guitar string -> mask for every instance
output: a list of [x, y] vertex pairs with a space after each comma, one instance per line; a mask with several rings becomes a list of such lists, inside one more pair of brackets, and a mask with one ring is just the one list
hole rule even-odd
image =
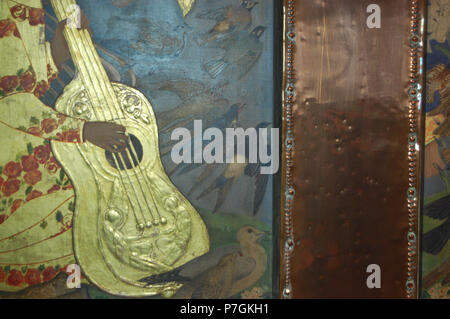
[[[158, 224], [158, 218], [164, 224], [166, 220], [159, 212], [153, 196], [152, 190], [140, 165], [136, 165], [141, 175], [141, 179], [137, 179], [139, 187], [154, 224]], [[95, 47], [90, 36], [87, 30], [78, 30], [77, 34], [81, 37], [83, 43], [84, 39], [84, 48], [86, 51], [88, 58], [90, 58], [92, 66], [96, 69], [97, 73], [93, 74], [99, 75], [105, 79], [109, 78], [101, 65], [100, 59], [96, 51], [91, 49]], [[123, 125], [122, 119], [119, 111], [121, 111], [123, 117], [126, 117], [118, 102], [115, 94], [109, 82], [102, 81], [97, 76], [97, 80], [101, 87], [105, 100], [108, 97], [104, 95], [109, 93], [110, 100], [113, 102], [114, 110], [119, 122]], [[138, 172], [136, 172], [136, 166], [134, 165], [133, 156], [137, 160], [138, 158], [137, 153], [133, 144], [131, 142], [126, 150], [126, 154], [135, 175], [139, 176]], [[143, 180], [151, 198], [151, 206], [149, 203], [143, 187], [140, 180]], [[153, 210], [158, 216], [156, 219], [154, 215]], [[146, 224], [149, 228], [152, 225]], [[123, 160], [122, 156], [119, 152], [119, 155]], [[108, 103], [107, 108], [111, 107]], [[146, 219], [143, 212], [143, 218]], [[109, 109], [110, 113], [114, 113]]]
[[[132, 201], [129, 194], [126, 191], [126, 194], [130, 202], [130, 203], [133, 207], [133, 212], [135, 216], [137, 223], [141, 224], [142, 222], [138, 216], [136, 214], [137, 210]], [[125, 183], [122, 176], [121, 172], [119, 170], [119, 176], [123, 187], [126, 188]], [[100, 120], [101, 118], [100, 114], [96, 111], [98, 110], [94, 108], [95, 109], [93, 109], [95, 113], [97, 118]], [[114, 158], [116, 162], [116, 166], [119, 167], [118, 163], [117, 162], [117, 158], [114, 157]], [[80, 68], [84, 69], [86, 67], [83, 65], [79, 65]], [[85, 70], [84, 74], [88, 74], [85, 69], [84, 72]], [[81, 77], [83, 77], [83, 73], [80, 73]]]
[[[97, 73], [94, 72], [94, 76], [97, 78], [97, 82], [93, 82], [100, 86], [100, 91], [102, 94], [104, 100], [108, 100], [105, 91], [105, 85], [106, 87], [106, 92], [108, 88], [111, 89], [108, 85], [97, 76], [103, 69], [98, 67], [95, 62], [92, 56], [96, 56], [92, 52], [93, 45], [89, 48], [89, 42], [86, 47], [86, 40], [82, 38], [83, 33], [82, 30], [73, 30], [73, 34], [79, 37], [83, 45], [80, 45], [79, 48], [84, 51], [86, 57], [91, 60], [91, 65], [96, 68]], [[146, 220], [145, 211], [140, 204], [138, 192], [134, 186], [128, 173], [128, 171], [124, 172], [133, 188], [133, 190], [136, 196], [136, 200], [141, 208], [141, 213], [146, 225], [150, 227], [152, 223]], [[138, 183], [143, 197], [146, 205], [153, 221], [156, 220], [152, 213], [152, 210], [147, 200], [141, 184], [138, 178]], [[125, 161], [122, 153], [117, 154], [113, 156], [116, 166], [120, 169], [120, 165], [116, 162], [118, 161], [117, 157], [119, 157], [120, 161], [124, 168], [126, 168]], [[135, 174], [138, 175], [134, 168], [134, 162], [132, 156], [130, 156], [128, 148], [126, 150], [126, 154]], [[112, 119], [112, 111], [108, 109]], [[117, 102], [113, 97], [112, 100], [113, 103]], [[106, 79], [106, 73], [100, 75], [103, 75]], [[136, 154], [135, 156], [136, 160], [138, 158]], [[105, 120], [108, 118], [104, 115]], [[134, 148], [133, 144], [130, 145]]]
[[[126, 193], [131, 205], [133, 206], [133, 212], [136, 220], [138, 224], [142, 224], [142, 222], [138, 216], [137, 215], [137, 210], [127, 192]], [[84, 75], [83, 74], [90, 76], [90, 75], [85, 66], [83, 61], [79, 59], [78, 61], [79, 65], [78, 66], [82, 69], [84, 69], [84, 72], [80, 72], [80, 75], [83, 79]], [[64, 16], [61, 12], [62, 8], [59, 7], [60, 3], [56, 3], [56, 1], [52, 1], [54, 5], [54, 9], [59, 13], [60, 17], [64, 17]], [[70, 29], [68, 28], [66, 29], [68, 30], [67, 34], [71, 39], [73, 41], [70, 41], [74, 47], [78, 44], [74, 41], [73, 36]], [[119, 169], [118, 170], [120, 179], [123, 187], [126, 189], [125, 183], [122, 176], [120, 169]], [[98, 113], [96, 108], [93, 108], [97, 118], [101, 119], [101, 117]], [[141, 215], [142, 213], [142, 208], [140, 205], [139, 201], [137, 201], [139, 205], [141, 210]], [[119, 168], [119, 166], [116, 162], [116, 166]], [[137, 194], [135, 193], [135, 197], [137, 198]], [[117, 157], [115, 160], [117, 163]], [[96, 95], [96, 91], [94, 90], [94, 91]], [[93, 96], [90, 97], [93, 98]]]
[[[85, 49], [87, 53], [87, 56], [98, 73], [95, 74], [104, 72], [104, 69], [100, 67], [98, 63], [101, 63], [97, 54], [88, 48], [93, 48], [93, 43], [89, 43], [90, 36], [87, 36], [88, 30], [77, 30], [80, 34], [82, 41], [86, 45]], [[113, 103], [113, 109], [118, 120], [120, 124], [124, 125], [122, 119], [125, 115], [122, 111], [122, 118], [119, 112], [117, 109], [118, 103], [117, 98], [115, 94], [112, 90], [112, 87], [100, 79], [97, 78], [97, 81], [103, 82], [101, 86], [102, 86], [104, 96], [109, 94], [110, 99]], [[135, 175], [139, 176], [138, 172], [135, 171], [137, 166], [141, 175], [140, 176], [143, 180], [145, 175], [141, 169], [140, 165], [135, 166], [133, 159], [133, 156], [138, 162], [138, 157], [133, 144], [129, 142], [129, 149], [127, 146], [126, 150], [127, 158], [130, 159], [131, 157], [130, 164]], [[153, 210], [157, 211], [156, 204], [152, 201], [152, 209], [145, 195], [145, 192], [140, 179], [138, 177], [138, 184], [151, 216], [155, 225], [158, 223], [158, 219], [153, 215]], [[106, 73], [103, 73], [104, 78], [108, 78], [107, 77]], [[149, 194], [152, 195], [150, 188]], [[110, 112], [113, 113], [113, 112], [110, 108]], [[95, 57], [99, 60], [97, 62]], [[151, 225], [146, 225], [149, 227]], [[107, 106], [109, 107], [109, 103]]]
[[[93, 46], [92, 40], [88, 34], [87, 30], [80, 30], [79, 34], [84, 41], [85, 46], [88, 46], [83, 49], [86, 49], [88, 57], [91, 59], [92, 65], [98, 69], [100, 69], [96, 71], [105, 74], [101, 74], [106, 77], [106, 74], [102, 68], [98, 67], [98, 63], [101, 63], [97, 53], [87, 49]], [[102, 92], [105, 96], [105, 87], [110, 96], [114, 106], [114, 110], [115, 110], [119, 120], [122, 123], [119, 113], [116, 106], [117, 102], [116, 97], [114, 92], [112, 92], [112, 87], [106, 83], [102, 83], [102, 81], [98, 81], [102, 88]], [[147, 181], [140, 165], [137, 165], [138, 168], [145, 182], [145, 186], [146, 186], [150, 194], [154, 210], [158, 215], [162, 223], [166, 222], [165, 218], [161, 216], [155, 203], [151, 189]], [[135, 169], [133, 158], [137, 159], [138, 157], [134, 148], [134, 146], [131, 142], [130, 147], [133, 156], [132, 157], [127, 147], [127, 156], [129, 160], [135, 174], [139, 175]], [[153, 209], [151, 209], [141, 183], [139, 179], [138, 180], [139, 187], [149, 210], [150, 214], [153, 219], [155, 224], [157, 224], [157, 219], [155, 222], [155, 217], [153, 214]], [[141, 212], [145, 221], [145, 216], [141, 210]], [[123, 162], [122, 154], [119, 154]], [[135, 196], [137, 192], [134, 188]], [[93, 59], [96, 60], [97, 58], [97, 61], [92, 61]], [[113, 112], [109, 109], [110, 113]], [[147, 226], [151, 226], [148, 223]], [[92, 62], [97, 62], [93, 64]], [[117, 162], [117, 159], [114, 160]], [[128, 179], [129, 177], [127, 173]], [[106, 98], [106, 96], [103, 97]]]
[[[167, 220], [163, 217], [162, 217], [155, 203], [156, 202], [153, 196], [152, 190], [148, 183], [150, 182], [152, 185], [151, 181], [147, 181], [146, 177], [150, 178], [144, 174], [140, 165], [136, 165], [141, 174], [145, 183], [144, 183], [147, 188], [149, 195], [150, 193], [151, 201], [152, 205], [161, 222], [164, 224]], [[122, 118], [126, 116], [123, 111], [118, 104], [116, 96], [111, 86], [110, 85], [106, 85], [109, 93], [112, 100], [116, 102], [114, 105], [114, 110], [119, 121], [123, 126]], [[91, 38], [87, 30], [82, 30], [83, 36], [89, 47], [93, 48], [93, 43]], [[97, 61], [95, 61], [97, 66], [101, 65], [101, 62], [99, 56], [93, 52], [93, 58]], [[130, 147], [131, 152], [133, 157], [138, 158], [136, 151], [134, 147]], [[143, 194], [145, 194], [141, 184], [139, 183], [140, 187]], [[104, 72], [104, 68], [99, 68], [100, 72]], [[154, 218], [152, 211], [150, 211], [153, 218]], [[104, 75], [107, 78], [106, 72]], [[120, 113], [123, 113], [121, 118]]]
[[[125, 175], [131, 185], [132, 191], [133, 189], [135, 199], [138, 205], [140, 210], [140, 214], [142, 215], [143, 223], [141, 218], [137, 217], [136, 212], [134, 213], [138, 224], [140, 228], [142, 228], [142, 224], [147, 222], [146, 221], [144, 213], [144, 210], [139, 200], [139, 196], [137, 191], [127, 171], [122, 172], [120, 168], [120, 163], [126, 169], [126, 163], [124, 159], [120, 153], [116, 154], [112, 152], [112, 156], [114, 160], [115, 166], [116, 164], [116, 169], [122, 181], [123, 181], [123, 175]], [[101, 105], [99, 108], [93, 107], [99, 120], [106, 120], [106, 116]], [[88, 75], [90, 77], [91, 83], [95, 83], [93, 77], [91, 73], [87, 73], [87, 68], [84, 64], [82, 67]], [[94, 91], [97, 96], [97, 98], [101, 99], [100, 92], [102, 92], [98, 89]], [[75, 40], [78, 49], [80, 53], [84, 53], [80, 45]], [[68, 27], [70, 33], [72, 33], [71, 37], [74, 38], [74, 30], [70, 30]], [[121, 183], [126, 191], [126, 187], [125, 183]], [[99, 109], [103, 116], [101, 116], [97, 111]], [[84, 61], [80, 63], [84, 63]]]

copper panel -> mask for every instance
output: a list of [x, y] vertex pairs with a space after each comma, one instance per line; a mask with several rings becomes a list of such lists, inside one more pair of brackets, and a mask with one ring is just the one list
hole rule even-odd
[[[283, 184], [286, 195], [282, 203], [281, 270], [280, 287], [284, 298], [416, 298], [417, 290], [418, 207], [420, 203], [420, 147], [423, 137], [421, 107], [421, 57], [423, 53], [421, 41], [425, 1], [403, 0], [361, 1], [357, 0], [322, 1], [299, 0], [285, 2], [285, 56], [284, 139]], [[368, 28], [366, 24], [368, 5], [374, 3], [379, 4], [381, 11], [381, 28]], [[368, 288], [365, 281], [369, 275], [366, 270], [371, 263], [381, 267], [381, 288]]]

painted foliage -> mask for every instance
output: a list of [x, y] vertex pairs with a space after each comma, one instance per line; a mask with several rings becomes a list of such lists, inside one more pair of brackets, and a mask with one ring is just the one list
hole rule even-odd
[[428, 4], [428, 46], [426, 72], [427, 85], [426, 90], [426, 131], [424, 199], [422, 249], [422, 267], [423, 297], [440, 299], [450, 297], [450, 246], [449, 242], [450, 234], [450, 139], [449, 112], [450, 102], [450, 0], [430, 0]]

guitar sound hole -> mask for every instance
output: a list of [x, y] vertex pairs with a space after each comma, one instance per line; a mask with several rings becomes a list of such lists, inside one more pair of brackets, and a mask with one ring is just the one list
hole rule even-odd
[[[127, 147], [128, 151], [121, 151], [121, 156], [117, 155], [120, 153], [112, 153], [108, 151], [105, 151], [105, 155], [107, 160], [111, 166], [117, 169], [116, 160], [118, 162], [120, 170], [131, 169], [139, 165], [142, 160], [143, 156], [143, 150], [142, 145], [136, 136], [129, 134], [129, 139], [127, 143]], [[130, 147], [130, 141], [134, 147], [135, 152], [134, 153]], [[138, 158], [137, 158], [133, 155], [136, 154]]]

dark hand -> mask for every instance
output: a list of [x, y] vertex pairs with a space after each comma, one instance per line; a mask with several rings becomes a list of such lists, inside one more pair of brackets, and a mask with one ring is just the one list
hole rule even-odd
[[108, 151], [113, 153], [120, 152], [124, 151], [127, 144], [128, 138], [125, 134], [125, 127], [114, 123], [102, 122], [86, 122], [84, 125], [83, 135], [84, 139]]
[[[51, 47], [52, 55], [54, 61], [56, 65], [60, 65], [71, 58], [70, 52], [66, 41], [64, 37], [63, 32], [64, 28], [67, 23], [67, 20], [62, 20], [58, 25], [55, 31], [53, 39], [51, 43]], [[87, 29], [92, 37], [92, 30], [89, 26], [90, 23], [87, 17], [83, 11], [80, 11], [81, 18], [80, 25], [81, 29]]]

